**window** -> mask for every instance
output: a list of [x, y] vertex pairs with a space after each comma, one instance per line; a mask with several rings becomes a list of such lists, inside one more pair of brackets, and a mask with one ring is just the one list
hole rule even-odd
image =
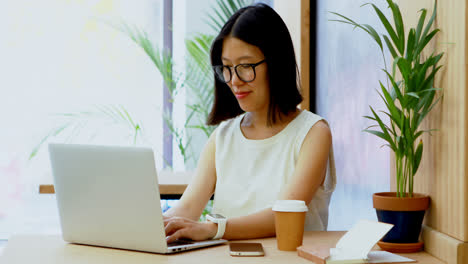
[[[1, 81], [0, 114], [3, 125], [0, 131], [0, 215], [0, 239], [8, 238], [12, 233], [60, 233], [55, 195], [38, 195], [39, 184], [52, 183], [48, 155], [45, 143], [35, 154], [34, 149], [48, 136], [48, 140], [73, 143], [123, 145], [151, 145], [155, 151], [156, 165], [159, 170], [167, 166], [164, 156], [164, 109], [163, 78], [144, 50], [133, 41], [125, 31], [125, 27], [144, 31], [156, 47], [165, 47], [165, 18], [173, 16], [169, 31], [172, 35], [172, 52], [175, 70], [184, 75], [188, 66], [186, 62], [185, 40], [194, 36], [196, 32], [213, 33], [204, 19], [206, 12], [218, 1], [214, 0], [145, 0], [136, 2], [123, 0], [75, 0], [69, 1], [46, 0], [40, 1], [11, 1], [3, 5], [0, 11], [0, 24], [3, 32], [0, 43], [0, 69], [4, 74]], [[179, 140], [173, 136], [172, 142], [171, 167], [175, 170], [185, 170], [194, 168], [200, 151], [208, 137], [200, 130], [188, 136], [182, 131]], [[193, 97], [181, 88], [174, 98], [171, 118], [177, 128], [182, 128], [190, 113], [186, 106]], [[190, 159], [183, 158], [179, 150], [179, 143], [185, 144], [191, 139]], [[172, 5], [172, 14], [168, 13], [168, 4]], [[272, 5], [272, 0], [264, 2]], [[29, 159], [31, 152], [34, 157]]]
[[[369, 115], [369, 104], [378, 109], [383, 109], [384, 105], [376, 90], [379, 80], [384, 80], [385, 74], [376, 70], [384, 67], [382, 56], [378, 51], [373, 40], [364, 33], [357, 29], [353, 31], [351, 26], [329, 20], [334, 18], [328, 11], [337, 12], [355, 20], [360, 23], [377, 24], [378, 19], [369, 6], [359, 7], [367, 1], [319, 0], [317, 7], [317, 51], [316, 72], [317, 80], [316, 97], [317, 113], [328, 120], [332, 129], [337, 178], [337, 186], [331, 200], [328, 230], [348, 230], [360, 219], [376, 219], [372, 203], [372, 193], [390, 190], [389, 172], [390, 154], [388, 148], [378, 148], [385, 143], [373, 135], [361, 132], [371, 124], [362, 116]], [[387, 63], [390, 56], [386, 53]], [[378, 27], [377, 32], [383, 32]]]
[[[105, 114], [112, 110], [123, 112], [127, 110], [137, 124], [144, 126], [145, 139], [157, 149], [161, 149], [162, 139], [160, 107], [162, 103], [161, 77], [141, 49], [126, 35], [113, 28], [112, 24], [118, 25], [122, 21], [130, 25], [134, 25], [147, 31], [156, 44], [160, 45], [162, 30], [162, 1], [147, 0], [138, 2], [105, 0], [65, 1], [46, 0], [42, 1], [10, 1], [2, 5], [0, 12], [2, 31], [0, 52], [2, 76], [0, 103], [0, 113], [3, 125], [0, 131], [0, 218], [0, 239], [17, 232], [54, 232], [59, 228], [54, 195], [38, 195], [38, 185], [52, 182], [46, 147], [42, 147], [34, 158], [28, 160], [29, 154], [45, 135], [53, 129], [73, 121], [64, 133], [60, 134], [55, 140], [65, 142], [127, 145], [133, 143], [134, 131], [128, 121], [114, 120]], [[57, 113], [70, 113], [76, 116], [71, 118]], [[137, 144], [143, 144], [142, 137], [138, 137]], [[163, 164], [160, 157], [157, 165]]]

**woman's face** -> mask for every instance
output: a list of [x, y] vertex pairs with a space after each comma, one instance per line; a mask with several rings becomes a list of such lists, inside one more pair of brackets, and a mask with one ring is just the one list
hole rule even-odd
[[[264, 55], [260, 49], [237, 38], [231, 37], [224, 38], [222, 49], [222, 64], [231, 67], [231, 79], [227, 84], [235, 96], [242, 110], [246, 112], [268, 112], [269, 94], [269, 86], [267, 74], [267, 64], [264, 62], [258, 65], [254, 68], [255, 72], [255, 79], [250, 82], [242, 81], [235, 72], [234, 67], [240, 64], [256, 64], [265, 59]], [[249, 71], [248, 66], [242, 70], [241, 67], [238, 67], [238, 72]]]

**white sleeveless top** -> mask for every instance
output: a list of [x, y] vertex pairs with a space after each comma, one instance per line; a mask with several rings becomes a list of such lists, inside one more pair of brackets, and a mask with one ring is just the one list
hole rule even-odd
[[[282, 190], [292, 177], [302, 144], [307, 133], [317, 121], [322, 120], [320, 116], [304, 110], [281, 131], [277, 134], [269, 138], [261, 140], [251, 140], [246, 138], [241, 131], [240, 125], [244, 114], [232, 119], [222, 122], [216, 130], [216, 145], [215, 160], [217, 177], [215, 191], [213, 212], [221, 214], [229, 218], [251, 214], [267, 208], [271, 208]], [[305, 230], [326, 230], [328, 222], [328, 209], [331, 196], [336, 184], [335, 168], [332, 148], [331, 147], [326, 177], [322, 186], [320, 186], [309, 205], [309, 210], [306, 215]]]

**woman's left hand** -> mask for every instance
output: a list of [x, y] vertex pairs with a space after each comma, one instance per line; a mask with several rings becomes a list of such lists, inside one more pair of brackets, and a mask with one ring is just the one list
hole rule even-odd
[[210, 222], [200, 222], [185, 218], [181, 217], [166, 217], [164, 221], [166, 236], [167, 243], [170, 243], [180, 238], [185, 238], [193, 240], [207, 240], [212, 238], [216, 235], [217, 231], [217, 224]]

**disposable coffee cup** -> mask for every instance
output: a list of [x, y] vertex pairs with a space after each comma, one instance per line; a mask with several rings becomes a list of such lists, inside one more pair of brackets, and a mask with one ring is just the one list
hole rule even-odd
[[303, 241], [304, 228], [305, 216], [308, 209], [304, 201], [298, 200], [277, 200], [272, 209], [275, 214], [275, 226], [277, 245], [277, 249], [285, 251], [295, 251], [297, 247], [301, 246]]

